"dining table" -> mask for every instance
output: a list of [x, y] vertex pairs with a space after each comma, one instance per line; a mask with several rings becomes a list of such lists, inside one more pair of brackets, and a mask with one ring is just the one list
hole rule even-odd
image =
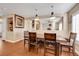
[[[65, 42], [66, 41], [65, 37], [60, 36], [62, 35], [57, 35], [56, 37], [56, 41], [59, 42]], [[44, 34], [37, 34], [37, 39], [43, 41], [44, 41]]]
[[[61, 36], [57, 36], [56, 39], [57, 46], [56, 47], [56, 56], [59, 56], [61, 52], [60, 51], [61, 47], [60, 42], [66, 42], [66, 39], [65, 38]], [[44, 35], [42, 34], [38, 34], [37, 36], [37, 40], [40, 41], [44, 42]]]

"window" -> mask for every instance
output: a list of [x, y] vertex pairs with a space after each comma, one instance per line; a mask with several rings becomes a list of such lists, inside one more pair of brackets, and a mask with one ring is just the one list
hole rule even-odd
[[73, 16], [72, 19], [72, 32], [76, 32], [77, 34], [77, 38], [75, 39], [79, 41], [79, 14], [77, 14]]

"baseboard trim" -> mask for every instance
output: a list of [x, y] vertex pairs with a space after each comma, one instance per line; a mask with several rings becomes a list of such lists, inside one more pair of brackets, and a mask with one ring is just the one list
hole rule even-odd
[[23, 39], [18, 39], [20, 40], [11, 41], [13, 40], [2, 40], [4, 41], [12, 43], [16, 43], [22, 40]]

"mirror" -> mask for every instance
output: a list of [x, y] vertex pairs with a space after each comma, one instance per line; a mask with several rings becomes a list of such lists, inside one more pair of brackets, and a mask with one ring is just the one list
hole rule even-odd
[[63, 30], [63, 17], [57, 17], [54, 19], [44, 18], [40, 18], [40, 20], [38, 21], [34, 21], [32, 25], [34, 24], [36, 24], [34, 26], [36, 31], [37, 30], [55, 30], [59, 31]]
[[63, 17], [56, 17], [55, 19], [51, 19], [47, 18], [41, 20], [42, 24], [43, 31], [44, 30], [59, 30], [59, 31], [63, 30]]
[[63, 30], [63, 17], [58, 17], [60, 18], [57, 18], [52, 22], [54, 30], [59, 30], [59, 31]]

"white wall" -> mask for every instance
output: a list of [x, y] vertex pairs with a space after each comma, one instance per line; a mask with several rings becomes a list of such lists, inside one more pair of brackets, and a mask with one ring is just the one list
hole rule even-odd
[[2, 23], [0, 23], [0, 34], [2, 31]]
[[[5, 20], [4, 21], [4, 32], [7, 32], [5, 33], [6, 35], [6, 39], [5, 40], [13, 43], [24, 39], [24, 31], [30, 30], [31, 32], [32, 28], [31, 23], [33, 23], [29, 20], [25, 19], [24, 22], [24, 28], [16, 28], [15, 25], [15, 20], [13, 19], [14, 20], [13, 23], [13, 31], [11, 31], [11, 32], [7, 30], [7, 18], [12, 16], [13, 17], [14, 17], [13, 13], [12, 15], [7, 16]], [[6, 22], [6, 23], [5, 24], [5, 22]]]
[[[44, 28], [42, 25], [43, 23], [47, 22], [48, 18], [45, 18], [41, 19], [40, 17], [40, 27], [41, 25], [40, 30], [34, 30], [36, 29], [33, 30], [31, 24], [32, 24], [32, 20], [29, 20], [29, 28], [28, 26], [29, 30], [29, 31], [34, 31], [38, 33], [38, 34], [42, 34], [41, 33], [44, 34], [44, 32], [48, 32], [57, 33], [58, 36], [67, 37], [68, 37], [68, 20], [67, 16], [68, 16], [66, 12], [63, 16], [63, 30], [62, 31], [52, 30], [54, 29], [50, 30], [46, 30], [47, 26], [46, 24]], [[42, 36], [44, 35], [40, 35]]]
[[[9, 32], [7, 31], [7, 16], [6, 19], [4, 20], [4, 25], [3, 26], [4, 26], [4, 30], [3, 31], [7, 33], [4, 33], [4, 36], [6, 34], [5, 39], [7, 41], [15, 42], [20, 40], [23, 40], [24, 39], [24, 31], [27, 31], [28, 30], [28, 31], [34, 31], [37, 32], [39, 35], [38, 36], [43, 36], [44, 32], [52, 32], [52, 33], [57, 33], [57, 36], [61, 36], [61, 37], [68, 37], [67, 35], [68, 35], [68, 20], [67, 20], [67, 14], [65, 14], [63, 15], [63, 30], [62, 31], [51, 30], [51, 31], [48, 30], [45, 30], [45, 29], [44, 30], [42, 26], [41, 23], [45, 22], [44, 20], [46, 19], [42, 19], [40, 20], [40, 25], [41, 27], [40, 27], [40, 30], [35, 30], [35, 28], [34, 29], [32, 28], [32, 20], [31, 19], [25, 19], [25, 21], [24, 21], [25, 23], [24, 23], [24, 28], [15, 28], [15, 25], [14, 25], [14, 31], [13, 32]], [[41, 33], [42, 35], [40, 35]], [[15, 24], [15, 23], [14, 23]]]
[[6, 27], [7, 23], [7, 20], [5, 16], [3, 16], [2, 27], [2, 40], [6, 40], [6, 38], [7, 26]]
[[[7, 30], [7, 27], [6, 29], [6, 41], [12, 42], [16, 42], [24, 39], [24, 30], [27, 30], [28, 25], [27, 24], [26, 20], [24, 20], [24, 28], [16, 28], [15, 25], [15, 21], [13, 13], [12, 15], [7, 16], [6, 19], [6, 25], [7, 23], [7, 18], [9, 17], [13, 17], [13, 31], [11, 31], [11, 32]], [[7, 26], [8, 25], [5, 26], [6, 28]]]

